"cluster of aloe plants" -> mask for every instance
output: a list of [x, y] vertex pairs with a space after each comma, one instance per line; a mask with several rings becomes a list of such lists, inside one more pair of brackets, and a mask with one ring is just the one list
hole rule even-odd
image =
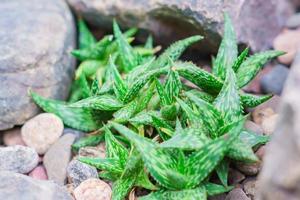
[[[81, 62], [77, 70], [69, 101], [65, 102], [46, 99], [33, 92], [31, 94], [34, 101], [44, 110], [58, 115], [67, 126], [84, 131], [94, 131], [94, 133], [80, 140], [72, 146], [75, 151], [84, 146], [94, 146], [104, 141], [106, 145], [106, 158], [97, 158], [79, 157], [80, 161], [94, 166], [100, 170], [99, 177], [113, 182], [113, 200], [123, 200], [134, 187], [142, 187], [152, 192], [148, 195], [138, 198], [142, 200], [158, 200], [205, 199], [209, 196], [229, 191], [232, 187], [228, 185], [228, 170], [230, 162], [256, 162], [257, 159], [252, 149], [268, 141], [267, 137], [261, 136], [244, 129], [244, 122], [247, 116], [244, 112], [245, 108], [257, 106], [269, 99], [272, 95], [258, 96], [244, 93], [241, 89], [253, 79], [265, 63], [283, 53], [276, 51], [268, 51], [249, 56], [247, 47], [239, 56], [235, 33], [229, 17], [225, 14], [224, 36], [217, 55], [212, 62], [212, 74], [190, 62], [178, 61], [179, 57], [188, 46], [202, 39], [202, 36], [193, 36], [176, 42], [158, 56], [154, 55], [159, 48], [153, 46], [153, 38], [149, 37], [144, 45], [131, 45], [136, 29], [130, 29], [123, 34], [114, 20], [113, 27], [114, 34], [105, 36], [98, 43], [87, 28], [83, 21], [79, 20], [79, 48], [71, 53]], [[214, 173], [219, 179], [219, 184], [212, 182], [211, 178]], [[188, 87], [187, 81], [192, 82], [196, 87]]]

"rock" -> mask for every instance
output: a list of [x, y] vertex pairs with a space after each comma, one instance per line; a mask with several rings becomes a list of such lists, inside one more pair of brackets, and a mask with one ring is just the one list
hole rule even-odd
[[77, 160], [74, 160], [70, 162], [67, 169], [67, 173], [69, 181], [69, 182], [73, 183], [76, 188], [81, 182], [82, 182], [90, 178], [98, 178], [98, 173], [96, 168], [81, 162]]
[[250, 176], [257, 175], [261, 168], [261, 161], [258, 161], [254, 163], [245, 163], [239, 162], [235, 163], [236, 168], [244, 174]]
[[265, 155], [266, 145], [263, 145], [259, 147], [255, 153], [258, 158], [263, 161], [264, 155]]
[[0, 199], [15, 200], [72, 200], [72, 198], [64, 188], [60, 187], [56, 184], [51, 181], [39, 180], [20, 174], [11, 172], [4, 171], [0, 171]]
[[269, 73], [263, 76], [262, 77], [260, 81], [262, 91], [265, 93], [270, 93], [280, 95], [282, 91], [283, 87], [289, 72], [289, 69], [286, 67], [282, 65], [276, 65]]
[[3, 132], [3, 141], [6, 146], [21, 145], [25, 146], [25, 144], [22, 138], [20, 128], [13, 128], [15, 129], [8, 130]]
[[27, 145], [36, 149], [36, 151], [40, 154], [44, 154], [49, 148], [52, 144], [56, 142], [63, 132], [63, 123], [61, 119], [55, 115], [50, 113], [43, 113], [36, 116], [25, 123], [22, 127], [21, 131], [22, 137], [24, 141]]
[[70, 128], [64, 128], [63, 133], [64, 134], [73, 134], [75, 137], [75, 142], [84, 136], [85, 134], [84, 132]]
[[[112, 18], [116, 18], [124, 27], [138, 27], [146, 30], [150, 30], [155, 37], [155, 41], [166, 44], [189, 35], [198, 34], [205, 36], [205, 40], [201, 41], [202, 51], [215, 51], [219, 45], [223, 24], [223, 14], [226, 10], [233, 19], [238, 38], [240, 43], [249, 44], [251, 48], [255, 51], [269, 48], [274, 38], [280, 31], [284, 21], [294, 12], [291, 6], [284, 0], [271, 0], [267, 2], [263, 0], [255, 0], [241, 1], [237, 0], [227, 1], [215, 1], [207, 0], [197, 1], [191, 0], [181, 1], [171, 0], [141, 1], [137, 0], [129, 1], [116, 0], [113, 4], [109, 1], [101, 2], [86, 0], [68, 0], [70, 5], [76, 13], [84, 18], [92, 24], [105, 29], [111, 29], [112, 25]], [[259, 31], [256, 30], [259, 26]]]
[[297, 50], [300, 45], [300, 29], [296, 29], [298, 30], [285, 30], [274, 39], [273, 45], [275, 50], [279, 50], [282, 51], [287, 52], [286, 54], [278, 57], [279, 62], [280, 62], [287, 65], [291, 64], [294, 59]]
[[94, 199], [101, 200], [107, 200], [111, 199], [112, 192], [110, 186], [106, 183], [103, 181], [99, 179], [89, 179], [82, 182], [76, 189], [75, 187], [74, 194], [76, 200], [96, 200]]
[[262, 200], [297, 200], [300, 196], [300, 151], [300, 137], [299, 133], [300, 127], [300, 101], [299, 103], [300, 95], [299, 79], [300, 77], [300, 51], [298, 51], [297, 55], [291, 67], [291, 72], [287, 80], [282, 96], [282, 101], [279, 112], [278, 126], [277, 125], [271, 140], [267, 147], [264, 159], [264, 164], [259, 179], [259, 190], [260, 192], [258, 197]]
[[275, 114], [274, 110], [271, 108], [265, 108], [261, 109], [257, 108], [252, 112], [253, 121], [258, 124], [261, 125], [264, 119], [265, 119]]
[[39, 109], [32, 101], [28, 94], [28, 89], [38, 92], [40, 95], [57, 99], [64, 99], [67, 97], [75, 65], [74, 59], [69, 53], [75, 46], [76, 41], [74, 21], [72, 15], [64, 1], [58, 0], [28, 0], [24, 1], [14, 0], [6, 0], [1, 2], [0, 9], [0, 36], [1, 40], [0, 45], [0, 80], [1, 84], [0, 91], [0, 130], [10, 129], [15, 125], [20, 125], [38, 113]]
[[42, 165], [40, 165], [38, 166], [32, 170], [29, 174], [29, 176], [35, 179], [44, 180], [48, 180], [48, 178], [45, 167]]
[[245, 129], [246, 129], [255, 133], [259, 135], [263, 135], [263, 128], [262, 130], [261, 126], [258, 125], [252, 121], [248, 120], [245, 122], [245, 127], [244, 125]]
[[292, 29], [296, 29], [296, 28], [300, 27], [300, 13], [297, 13], [289, 17], [287, 21], [286, 22], [285, 26], [288, 28]]
[[247, 196], [241, 188], [236, 188], [234, 189], [227, 194], [229, 195], [227, 195], [225, 200], [252, 200], [248, 197]]
[[22, 173], [24, 174], [29, 172], [38, 165], [38, 155], [35, 150], [29, 147], [28, 147], [17, 145], [14, 146], [4, 147], [0, 147], [0, 171], [4, 171], [3, 170], [15, 172]]
[[276, 95], [275, 94], [272, 98], [256, 107], [253, 112], [256, 112], [263, 109], [270, 108], [276, 113], [279, 111], [280, 103], [281, 99], [280, 96]]
[[67, 176], [67, 168], [68, 164], [70, 161], [72, 153], [71, 152], [71, 146], [75, 140], [75, 136], [71, 134], [67, 134], [63, 136], [54, 144], [51, 147], [46, 153], [43, 159], [43, 160], [48, 176], [49, 179], [52, 180], [61, 185], [65, 184]]
[[226, 196], [226, 194], [224, 193], [222, 194], [221, 194], [213, 196], [209, 196], [208, 199], [209, 200], [225, 200]]
[[245, 179], [245, 175], [240, 172], [237, 170], [230, 168], [229, 171], [228, 177], [228, 181], [229, 185], [234, 185], [239, 183]]
[[86, 157], [103, 158], [105, 158], [105, 143], [100, 143], [100, 144], [94, 147], [83, 147], [79, 149], [79, 156]]
[[70, 195], [74, 196], [74, 189], [75, 189], [73, 184], [66, 184], [65, 187], [67, 191], [68, 191]]
[[272, 115], [264, 119], [263, 118], [262, 124], [262, 128], [264, 132], [266, 135], [270, 135], [273, 134], [274, 131], [277, 124], [277, 123], [279, 116], [278, 114], [273, 114], [275, 115]]
[[243, 188], [247, 196], [251, 197], [251, 199], [256, 199], [257, 193], [257, 183], [256, 178], [247, 178], [243, 183]]

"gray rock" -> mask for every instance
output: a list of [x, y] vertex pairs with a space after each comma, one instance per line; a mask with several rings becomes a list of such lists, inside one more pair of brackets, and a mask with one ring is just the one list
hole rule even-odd
[[299, 199], [300, 195], [300, 140], [299, 129], [300, 131], [300, 87], [299, 83], [300, 75], [300, 52], [299, 49], [297, 55], [292, 65], [290, 74], [286, 83], [282, 96], [282, 100], [279, 115], [278, 125], [276, 127], [271, 142], [267, 145], [266, 154], [264, 158], [264, 164], [260, 175], [259, 186], [260, 193], [259, 198], [262, 200], [294, 200]]
[[76, 187], [82, 182], [90, 178], [98, 178], [98, 173], [96, 168], [81, 162], [77, 160], [74, 160], [70, 162], [68, 166], [67, 171], [68, 178], [74, 185]]
[[227, 195], [225, 200], [252, 200], [248, 197], [247, 196], [241, 188], [236, 188], [234, 189]]
[[248, 120], [245, 122], [244, 128], [245, 126], [245, 130], [246, 129], [255, 133], [259, 135], [263, 135], [263, 131], [262, 127], [252, 121]]
[[15, 146], [4, 147], [0, 147], [0, 171], [10, 171], [14, 172], [23, 173], [24, 174], [29, 172], [37, 166], [39, 157], [38, 156], [37, 152], [32, 148], [27, 147], [19, 145], [15, 145]]
[[258, 188], [256, 178], [254, 178], [250, 177], [252, 178], [247, 178], [243, 183], [243, 188], [247, 196], [248, 195], [252, 199], [256, 199], [257, 193]]
[[24, 1], [14, 0], [2, 0], [0, 6], [0, 80], [1, 84], [0, 91], [0, 130], [8, 129], [16, 125], [20, 125], [33, 116], [39, 111], [37, 107], [28, 95], [29, 88], [43, 96], [58, 99], [63, 99], [67, 97], [70, 84], [75, 65], [74, 60], [68, 52], [75, 47], [75, 31], [73, 18], [65, 2], [60, 0], [28, 0]]
[[261, 169], [261, 161], [258, 161], [254, 163], [245, 163], [239, 162], [235, 163], [235, 167], [244, 174], [247, 175], [252, 176], [258, 174]]
[[49, 180], [53, 180], [57, 183], [61, 185], [65, 184], [67, 176], [67, 168], [69, 161], [70, 163], [72, 153], [71, 152], [71, 146], [75, 140], [75, 136], [71, 134], [66, 134], [61, 137], [56, 143], [54, 143], [46, 153], [43, 159], [44, 165], [46, 169]]
[[70, 195], [64, 188], [59, 186], [52, 181], [44, 181], [31, 178], [31, 177], [16, 173], [4, 171], [0, 171], [0, 199], [13, 200], [71, 200], [73, 199]]
[[89, 146], [80, 148], [78, 153], [80, 157], [81, 156], [86, 157], [101, 158], [105, 158], [106, 157], [105, 144], [104, 142], [103, 142], [98, 145], [93, 147], [94, 146]]
[[64, 134], [72, 134], [74, 135], [76, 139], [75, 138], [75, 142], [77, 141], [85, 135], [85, 133], [81, 131], [75, 129], [69, 128], [64, 128], [63, 133]]
[[245, 175], [240, 172], [237, 170], [230, 168], [229, 171], [228, 177], [228, 181], [229, 185], [235, 185], [239, 183], [245, 179]]
[[293, 10], [288, 2], [284, 0], [249, 0], [245, 1], [235, 0], [228, 1], [222, 0], [213, 1], [209, 0], [196, 1], [192, 0], [181, 1], [177, 0], [134, 0], [130, 1], [116, 0], [112, 3], [111, 1], [70, 0], [69, 0], [67, 1], [76, 12], [92, 24], [102, 28], [111, 29], [112, 23], [112, 18], [116, 18], [121, 24], [127, 27], [135, 26], [146, 30], [150, 30], [155, 37], [156, 41], [167, 44], [188, 35], [197, 34], [203, 35], [206, 39], [201, 42], [202, 51], [216, 51], [219, 44], [223, 25], [223, 12], [227, 11], [233, 19], [240, 43], [249, 44], [252, 49], [256, 51], [270, 47], [273, 39], [279, 32], [284, 24], [286, 18], [292, 14]]
[[282, 65], [276, 65], [270, 72], [262, 76], [260, 83], [261, 83], [261, 88], [263, 92], [267, 93], [271, 93], [279, 95], [281, 94], [283, 87], [289, 73], [289, 69], [286, 67]]
[[297, 13], [288, 18], [287, 22], [286, 20], [286, 25], [284, 25], [288, 28], [293, 29], [300, 27], [300, 13]]

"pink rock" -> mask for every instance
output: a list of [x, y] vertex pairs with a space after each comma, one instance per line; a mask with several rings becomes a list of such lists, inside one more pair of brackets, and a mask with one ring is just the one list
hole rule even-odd
[[32, 170], [29, 174], [30, 177], [41, 180], [48, 180], [48, 177], [45, 169], [43, 165], [40, 165], [38, 166]]
[[26, 146], [22, 138], [20, 128], [15, 128], [13, 129], [9, 129], [11, 130], [4, 131], [3, 140], [4, 144], [8, 146], [19, 145]]

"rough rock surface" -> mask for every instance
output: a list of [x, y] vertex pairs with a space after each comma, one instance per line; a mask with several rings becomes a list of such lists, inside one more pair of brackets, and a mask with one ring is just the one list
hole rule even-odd
[[180, 38], [185, 37], [189, 34], [202, 34], [206, 39], [200, 44], [205, 46], [205, 51], [215, 51], [219, 45], [223, 24], [223, 12], [227, 11], [233, 19], [238, 34], [239, 42], [249, 44], [252, 49], [256, 51], [270, 47], [273, 39], [279, 32], [284, 24], [286, 18], [292, 14], [292, 9], [288, 2], [284, 0], [249, 0], [245, 1], [235, 0], [228, 1], [222, 0], [204, 0], [200, 1], [190, 0], [185, 1], [173, 0], [133, 0], [129, 1], [117, 0], [113, 1], [81, 0], [67, 0], [74, 10], [92, 24], [104, 28], [111, 29], [111, 21], [114, 16], [122, 25], [129, 27], [136, 26], [151, 31], [159, 42], [165, 43], [169, 43]]
[[1, 84], [0, 91], [0, 130], [4, 130], [23, 123], [38, 112], [37, 106], [33, 103], [28, 95], [28, 89], [30, 88], [43, 96], [58, 99], [62, 99], [67, 97], [73, 71], [75, 66], [74, 59], [70, 56], [69, 51], [75, 47], [75, 32], [73, 18], [65, 2], [60, 0], [28, 0], [24, 1], [14, 0], [2, 0], [0, 7], [0, 80]]
[[297, 56], [292, 66], [291, 72], [287, 80], [283, 93], [278, 122], [270, 144], [267, 147], [266, 154], [264, 160], [264, 165], [261, 173], [259, 186], [260, 192], [259, 200], [287, 200], [285, 199], [295, 200], [300, 198], [300, 153], [300, 137], [299, 133], [300, 127], [300, 101], [299, 103], [300, 95], [300, 53], [298, 50]]
[[234, 189], [230, 192], [228, 194], [225, 199], [226, 200], [252, 200], [248, 197], [247, 196], [241, 188], [236, 188]]
[[31, 148], [18, 145], [14, 146], [4, 147], [0, 147], [0, 171], [9, 171], [21, 173], [27, 173], [37, 166], [38, 162], [38, 155], [35, 150]]
[[70, 161], [72, 153], [71, 152], [71, 146], [75, 140], [75, 136], [71, 134], [64, 134], [58, 141], [52, 145], [43, 158], [43, 160], [47, 173], [49, 179], [52, 180], [61, 185], [65, 184], [67, 176], [67, 168], [68, 164]]
[[77, 160], [73, 160], [73, 161], [69, 163], [67, 170], [68, 179], [73, 183], [76, 188], [81, 182], [90, 178], [98, 178], [98, 173], [96, 168], [81, 162]]
[[58, 186], [58, 185], [51, 181], [38, 180], [31, 178], [31, 177], [16, 173], [4, 171], [0, 172], [0, 199], [15, 200], [71, 200], [73, 199], [67, 191], [63, 188]]
[[21, 131], [22, 136], [23, 140], [26, 144], [27, 145], [35, 149], [39, 154], [43, 154], [49, 149], [51, 145], [55, 143], [59, 138], [62, 135], [64, 127], [63, 123], [61, 119], [55, 115], [50, 113], [43, 113], [36, 116], [28, 121], [22, 126]]

